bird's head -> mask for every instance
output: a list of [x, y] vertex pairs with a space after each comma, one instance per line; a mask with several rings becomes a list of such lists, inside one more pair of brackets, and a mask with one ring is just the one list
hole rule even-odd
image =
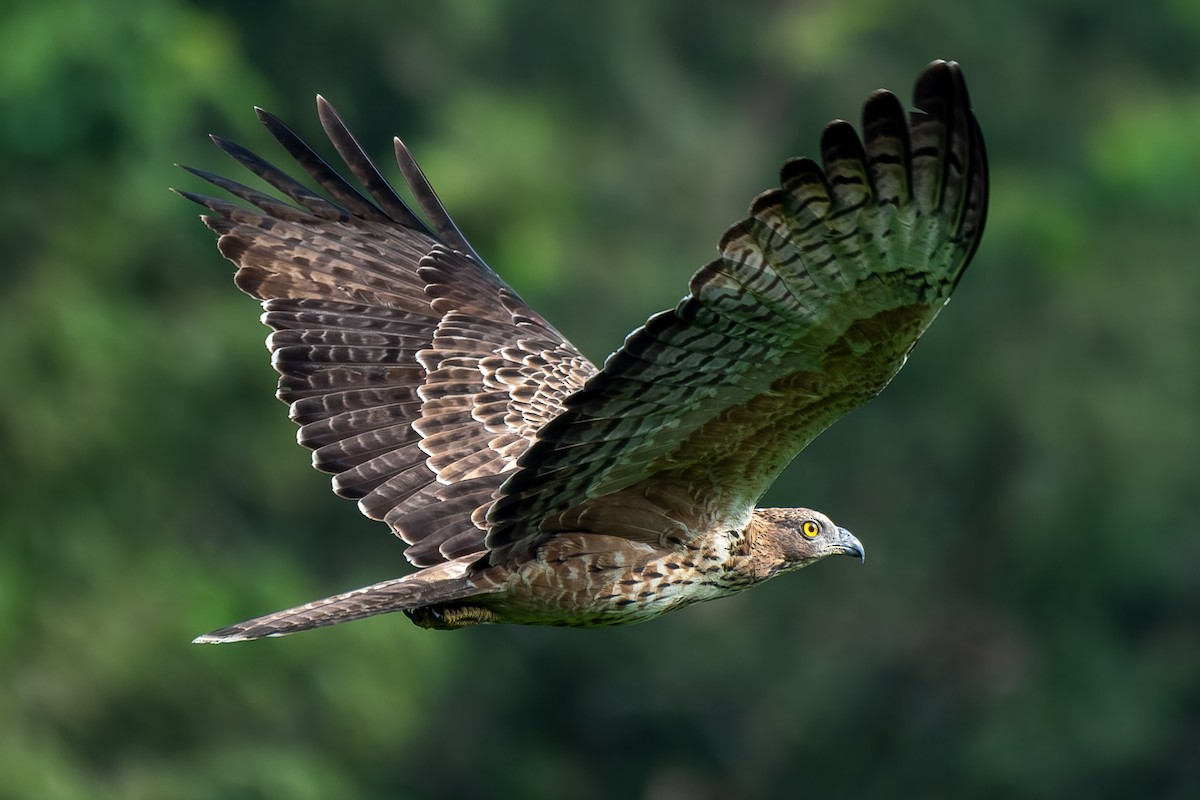
[[865, 560], [865, 552], [860, 541], [846, 529], [838, 526], [824, 514], [810, 509], [800, 508], [783, 509], [758, 509], [766, 529], [764, 533], [777, 551], [777, 557], [781, 562], [777, 571], [788, 571], [806, 566], [829, 555], [850, 555]]

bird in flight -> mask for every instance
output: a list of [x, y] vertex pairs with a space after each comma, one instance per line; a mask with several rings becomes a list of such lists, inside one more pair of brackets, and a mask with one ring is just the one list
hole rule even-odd
[[724, 232], [717, 257], [692, 276], [687, 294], [674, 308], [654, 315], [597, 368], [483, 262], [456, 227], [403, 142], [393, 141], [399, 168], [425, 220], [405, 205], [325, 99], [316, 99], [321, 125], [361, 190], [352, 185], [275, 116], [257, 109], [259, 120], [325, 194], [317, 193], [246, 149], [217, 136], [214, 143], [291, 202], [198, 169], [188, 170], [243, 202], [179, 192], [208, 210], [202, 219], [218, 236], [218, 249], [237, 266], [235, 284], [262, 304], [279, 392], [317, 469], [333, 474], [333, 489], [400, 536], [416, 572], [233, 625], [196, 638], [201, 644], [277, 636], [399, 610], [424, 628], [454, 629], [484, 622], [592, 627], [640, 622], [692, 603], [727, 596], [834, 554], [865, 555], [859, 540], [824, 514], [807, 508], [756, 508], [758, 500], [792, 458], [827, 426], [883, 390], [949, 297], [978, 246], [984, 225], [988, 189], [985, 149], [959, 65], [936, 60], [916, 78], [911, 116], [891, 92], [876, 90], [863, 105], [861, 140], [849, 122], [832, 121], [821, 134], [821, 163], [797, 157], [781, 166], [780, 186], [754, 198], [747, 217]]

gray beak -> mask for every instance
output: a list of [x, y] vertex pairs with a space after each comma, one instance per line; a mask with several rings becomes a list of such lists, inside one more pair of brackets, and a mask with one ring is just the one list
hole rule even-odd
[[839, 536], [833, 545], [834, 549], [841, 553], [848, 555], [855, 555], [865, 562], [865, 551], [860, 541], [852, 534], [844, 528], [839, 527], [838, 532]]

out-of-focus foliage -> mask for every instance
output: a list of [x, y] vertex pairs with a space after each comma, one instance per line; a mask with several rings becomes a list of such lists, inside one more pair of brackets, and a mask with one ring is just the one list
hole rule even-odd
[[[0, 798], [647, 797], [1200, 797], [1200, 353], [1200, 18], [1194, 2], [815, 0], [811, 2], [240, 2], [11, 0], [0, 13], [0, 242], [0, 404]], [[956, 297], [891, 389], [812, 445], [765, 501], [817, 506], [860, 535], [872, 555], [864, 567], [830, 562], [744, 595], [624, 630], [578, 631], [484, 628], [453, 634], [424, 632], [393, 616], [258, 644], [197, 648], [188, 639], [219, 625], [404, 571], [400, 547], [311, 473], [277, 402], [253, 302], [240, 295], [190, 206], [165, 187], [200, 188], [171, 162], [238, 172], [203, 136], [217, 131], [279, 158], [249, 108], [267, 106], [319, 141], [311, 95], [324, 92], [383, 164], [393, 132], [404, 136], [481, 254], [597, 360], [651, 312], [675, 302], [688, 276], [787, 156], [815, 153], [819, 127], [833, 116], [856, 118], [862, 98], [880, 84], [900, 91], [935, 56], [963, 62], [992, 155], [994, 186], [989, 232]]]

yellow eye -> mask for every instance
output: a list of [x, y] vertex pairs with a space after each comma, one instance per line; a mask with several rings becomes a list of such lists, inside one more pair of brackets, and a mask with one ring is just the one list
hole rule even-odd
[[815, 522], [810, 520], [804, 522], [802, 525], [801, 530], [804, 536], [811, 539], [816, 537], [820, 531], [820, 526]]

